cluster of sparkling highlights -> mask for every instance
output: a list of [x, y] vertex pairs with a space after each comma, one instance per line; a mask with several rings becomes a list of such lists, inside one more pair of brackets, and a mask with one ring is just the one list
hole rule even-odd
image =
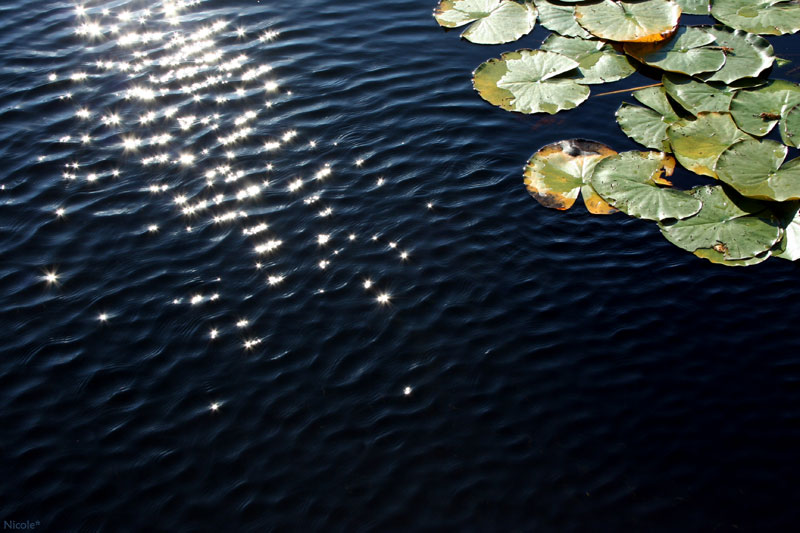
[[[321, 159], [313, 171], [295, 172], [282, 155], [302, 151], [307, 161], [316, 152], [338, 146], [338, 142], [321, 140], [287, 127], [272, 132], [265, 128], [294, 94], [283, 85], [272, 65], [260, 62], [270, 48], [281, 41], [278, 29], [238, 27], [224, 20], [199, 21], [187, 12], [202, 0], [163, 0], [145, 8], [142, 2], [75, 5], [75, 33], [93, 56], [80, 71], [50, 71], [47, 82], [66, 88], [58, 97], [74, 114], [74, 133], [54, 139], [59, 154], [40, 156], [40, 160], [58, 161], [69, 190], [104, 187], [133, 174], [146, 178], [140, 189], [142, 194], [167, 199], [182, 219], [178, 232], [195, 235], [211, 227], [227, 226], [252, 248], [252, 266], [268, 290], [310, 291], [324, 295], [325, 286], [289, 286], [302, 275], [275, 260], [288, 247], [298, 246], [315, 258], [310, 268], [325, 277], [356, 245], [379, 250], [400, 265], [411, 260], [411, 252], [400, 245], [400, 241], [360, 226], [357, 231], [338, 223], [336, 205], [325, 200], [326, 187], [349, 174], [369, 167], [369, 155], [332, 163]], [[283, 237], [273, 230], [269, 216], [281, 211], [267, 208], [277, 203], [303, 209], [316, 224], [326, 224], [324, 233], [311, 232]], [[264, 339], [253, 333], [257, 323], [232, 312], [227, 325], [218, 316], [205, 330], [210, 341], [229, 333], [238, 336], [245, 351], [256, 350]], [[357, 275], [360, 290], [380, 309], [396, 302], [385, 274], [364, 272]], [[226, 297], [219, 277], [211, 289], [168, 299], [168, 305], [198, 306]], [[140, 234], [152, 239], [176, 234], [173, 221], [139, 220]], [[119, 90], [113, 104], [105, 104], [95, 88], [111, 79]], [[66, 276], [53, 267], [44, 267], [41, 280], [56, 287], [67, 283]], [[55, 216], [67, 222], [79, 208], [70, 209], [68, 196], [55, 210]], [[98, 323], [114, 323], [114, 309], [96, 309]], [[386, 177], [374, 176], [374, 188], [385, 186]], [[92, 157], [99, 150], [112, 151], [111, 157]], [[211, 409], [216, 411], [221, 404], [213, 403]], [[401, 391], [409, 396], [410, 386]]]

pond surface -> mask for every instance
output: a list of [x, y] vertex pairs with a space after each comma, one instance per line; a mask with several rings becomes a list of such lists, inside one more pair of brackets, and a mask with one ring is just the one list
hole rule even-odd
[[[471, 69], [504, 50], [537, 46], [548, 33], [540, 28], [519, 42], [499, 47], [473, 46], [438, 28], [430, 15], [435, 1], [208, 0], [167, 13], [160, 3], [140, 0], [88, 1], [81, 15], [70, 2], [15, 0], [0, 5], [0, 251], [0, 428], [0, 519], [32, 523], [44, 531], [370, 531], [437, 529], [468, 531], [677, 531], [788, 530], [800, 520], [800, 364], [798, 266], [779, 259], [741, 270], [712, 265], [667, 243], [654, 225], [619, 215], [594, 218], [578, 207], [564, 213], [544, 209], [526, 194], [520, 172], [528, 156], [544, 144], [573, 137], [589, 138], [622, 150], [635, 148], [612, 119], [625, 95], [597, 96], [576, 110], [554, 116], [509, 114], [486, 103], [470, 88]], [[796, 61], [772, 75], [797, 81], [798, 51], [789, 38], [773, 39], [779, 55]], [[593, 92], [653, 83], [643, 75]]]

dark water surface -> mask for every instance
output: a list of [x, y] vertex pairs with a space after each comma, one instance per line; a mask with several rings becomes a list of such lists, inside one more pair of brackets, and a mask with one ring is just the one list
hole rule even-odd
[[[621, 216], [591, 217], [578, 207], [564, 214], [541, 208], [522, 187], [521, 167], [529, 155], [545, 143], [572, 137], [592, 138], [621, 150], [635, 148], [612, 121], [622, 96], [596, 97], [577, 110], [551, 117], [514, 115], [485, 104], [471, 89], [469, 72], [483, 60], [519, 46], [538, 47], [545, 30], [505, 47], [476, 47], [440, 30], [429, 16], [435, 0], [210, 0], [180, 9], [170, 24], [161, 3], [142, 0], [90, 1], [80, 16], [71, 2], [9, 0], [0, 5], [0, 296], [0, 520], [32, 524], [45, 531], [410, 531], [792, 531], [800, 519], [800, 366], [798, 266], [778, 259], [742, 270], [716, 266], [671, 246], [653, 225]], [[790, 37], [773, 40], [782, 56], [800, 60]], [[611, 89], [650, 82], [643, 77], [611, 85]], [[774, 75], [797, 80], [792, 64]]]

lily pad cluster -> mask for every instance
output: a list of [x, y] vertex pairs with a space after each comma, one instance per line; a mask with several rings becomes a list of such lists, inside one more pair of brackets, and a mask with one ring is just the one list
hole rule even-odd
[[[660, 75], [660, 83], [631, 90], [636, 102], [623, 102], [615, 114], [622, 132], [648, 150], [619, 153], [603, 144], [581, 138], [552, 143], [536, 151], [524, 167], [524, 184], [531, 195], [545, 207], [562, 210], [571, 208], [580, 196], [590, 214], [621, 213], [656, 222], [667, 241], [712, 262], [730, 266], [748, 266], [774, 256], [792, 260], [800, 259], [800, 158], [787, 161], [789, 149], [800, 147], [800, 85], [783, 80], [771, 80], [766, 77], [774, 63], [782, 64], [763, 35], [795, 34], [800, 28], [800, 3], [796, 0], [441, 0], [433, 13], [438, 23], [446, 28], [467, 27], [460, 36], [477, 44], [499, 44], [513, 41], [531, 32], [537, 22], [552, 32], [537, 49], [520, 49], [483, 62], [473, 72], [473, 86], [484, 100], [503, 109], [521, 113], [554, 113], [578, 107], [590, 97], [592, 85], [622, 80], [643, 68]], [[675, 188], [669, 179], [677, 166], [715, 181], [686, 190]], [[713, 16], [719, 24], [690, 26], [680, 24], [683, 14]]]

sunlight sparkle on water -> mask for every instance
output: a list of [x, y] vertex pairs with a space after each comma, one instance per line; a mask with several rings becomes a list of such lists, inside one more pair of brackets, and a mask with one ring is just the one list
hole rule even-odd
[[43, 277], [44, 280], [49, 284], [57, 284], [58, 282], [59, 277], [55, 270], [50, 270], [52, 271], [46, 271]]
[[[301, 228], [317, 242], [302, 241], [302, 246], [325, 247], [339, 230], [349, 242], [306, 265], [326, 270], [334, 256], [342, 258], [341, 268], [355, 267], [352, 254], [359, 254], [355, 228], [336, 224], [350, 212], [336, 203], [348, 182], [335, 182], [336, 194], [321, 188], [333, 174], [330, 162], [311, 160], [312, 154], [326, 146], [338, 147], [339, 141], [325, 139], [326, 132], [303, 132], [292, 128], [290, 123], [281, 122], [281, 130], [266, 130], [269, 122], [258, 115], [276, 119], [283, 103], [292, 96], [270, 63], [270, 44], [280, 36], [276, 29], [259, 29], [242, 26], [231, 27], [226, 20], [206, 21], [182, 17], [187, 8], [201, 4], [200, 0], [164, 0], [150, 9], [124, 1], [108, 7], [77, 4], [75, 30], [98, 53], [83, 64], [86, 70], [44, 74], [50, 82], [71, 81], [76, 84], [75, 97], [78, 105], [65, 111], [74, 113], [75, 129], [60, 139], [63, 149], [83, 150], [68, 157], [74, 162], [64, 170], [63, 177], [71, 182], [82, 178], [100, 188], [106, 176], [120, 177], [121, 171], [88, 161], [113, 161], [137, 166], [128, 176], [144, 173], [138, 190], [155, 195], [173, 189], [179, 192], [172, 199], [179, 216], [187, 217], [183, 238], [200, 238], [208, 231], [227, 232], [223, 224], [236, 224], [250, 215], [258, 220], [238, 226], [232, 235], [249, 240], [255, 254], [277, 253], [283, 242], [279, 233], [286, 224], [277, 220], [269, 226], [262, 219], [265, 213], [280, 213], [287, 201], [292, 208], [317, 204], [317, 209], [303, 213], [309, 226]], [[99, 98], [93, 83], [114, 78], [120, 85], [114, 105]], [[206, 297], [200, 293], [174, 299], [174, 303], [188, 302], [193, 306], [219, 298], [219, 292]], [[304, 151], [310, 165], [292, 168], [283, 156]], [[286, 282], [285, 274], [272, 273], [265, 280], [273, 287]], [[117, 151], [110, 157], [87, 157], [88, 150], [108, 150]], [[387, 292], [373, 295], [380, 304], [389, 304], [392, 296]], [[271, 256], [255, 268], [273, 267], [279, 258]], [[362, 167], [370, 156], [367, 152], [354, 160], [355, 167]], [[256, 167], [276, 172], [267, 179], [257, 175]], [[291, 196], [305, 187], [313, 189], [303, 199]], [[156, 234], [161, 226], [156, 221], [145, 226], [147, 231]], [[47, 283], [58, 282], [56, 271], [45, 273]], [[261, 339], [244, 340], [245, 349], [256, 345]], [[261, 155], [273, 160], [254, 163], [250, 158]], [[59, 206], [54, 213], [62, 219], [67, 210]], [[364, 280], [364, 289], [375, 288], [371, 279]], [[60, 100], [71, 100], [73, 93], [61, 93]], [[249, 325], [244, 318], [235, 324], [241, 329]], [[208, 335], [214, 340], [220, 332], [214, 327]], [[379, 188], [386, 180], [380, 175], [375, 183]], [[325, 288], [305, 289], [324, 295]], [[389, 251], [398, 247], [395, 241], [388, 243]], [[329, 153], [332, 161], [347, 160]], [[406, 260], [409, 252], [402, 251], [399, 258]], [[96, 125], [109, 129], [99, 134]], [[238, 43], [230, 46], [232, 36]]]

